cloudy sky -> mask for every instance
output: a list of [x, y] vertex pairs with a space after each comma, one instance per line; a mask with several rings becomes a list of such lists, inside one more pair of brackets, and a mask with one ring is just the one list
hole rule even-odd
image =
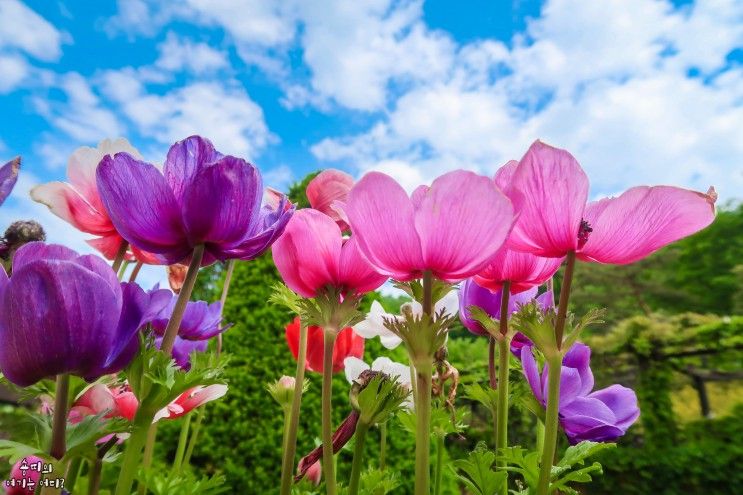
[[28, 199], [28, 191], [34, 183], [64, 179], [67, 156], [78, 146], [95, 144], [104, 137], [126, 136], [150, 161], [161, 162], [170, 143], [195, 133], [210, 137], [221, 151], [244, 157], [260, 167], [267, 183], [280, 189], [318, 168], [338, 167], [358, 176], [371, 169], [387, 172], [410, 189], [449, 169], [464, 168], [491, 175], [506, 160], [520, 157], [536, 137], [573, 152], [591, 176], [593, 197], [615, 194], [632, 185], [666, 183], [704, 190], [714, 183], [723, 201], [743, 198], [743, 6], [739, 0], [664, 1], [648, 0], [469, 0], [465, 2], [366, 0], [186, 0], [175, 2], [144, 0], [99, 1], [0, 0], [0, 161], [22, 154], [25, 162], [19, 186], [0, 212], [2, 228], [15, 218], [38, 217], [47, 228], [51, 238], [84, 250], [84, 238]]

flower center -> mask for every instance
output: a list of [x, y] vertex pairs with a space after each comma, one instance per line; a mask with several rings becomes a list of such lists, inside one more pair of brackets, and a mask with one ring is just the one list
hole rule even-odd
[[585, 245], [588, 240], [590, 235], [593, 230], [589, 223], [584, 219], [582, 219], [580, 225], [578, 235], [578, 249], [580, 249]]

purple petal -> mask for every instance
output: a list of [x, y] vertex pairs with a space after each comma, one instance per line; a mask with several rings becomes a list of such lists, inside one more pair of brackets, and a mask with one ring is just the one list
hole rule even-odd
[[521, 350], [521, 354], [522, 370], [532, 391], [539, 402], [543, 405], [546, 403], [542, 392], [542, 388], [540, 376], [537, 363], [532, 352], [531, 346], [524, 346]]
[[594, 384], [594, 379], [590, 365], [591, 350], [588, 346], [577, 341], [567, 352], [563, 359], [563, 368], [567, 367], [576, 369], [579, 375], [581, 386], [578, 395], [585, 396], [589, 394], [593, 388]]
[[[205, 352], [208, 347], [208, 341], [189, 341], [176, 336], [172, 351], [172, 356], [178, 366], [185, 370], [189, 370], [191, 366], [190, 359], [191, 354], [195, 352]], [[162, 344], [163, 337], [156, 337], [155, 342], [156, 348], [160, 349]]]
[[517, 312], [522, 306], [527, 304], [531, 302], [536, 296], [539, 288], [535, 286], [531, 288], [517, 294], [510, 294], [509, 298], [508, 307], [509, 316]]
[[19, 248], [14, 255], [13, 260], [13, 270], [19, 270], [24, 266], [34, 261], [43, 260], [74, 260], [80, 255], [71, 249], [57, 244], [48, 244], [37, 241], [28, 243]]
[[241, 159], [227, 156], [215, 163], [198, 171], [193, 180], [183, 191], [181, 200], [184, 220], [191, 245], [206, 243], [208, 247], [231, 246], [241, 241], [247, 236], [259, 217], [262, 194], [262, 180], [257, 168]]
[[17, 157], [0, 167], [0, 205], [2, 205], [11, 192], [16, 183], [21, 162], [21, 157]]
[[637, 397], [634, 391], [621, 385], [616, 384], [590, 394], [587, 398], [597, 399], [604, 403], [608, 408], [612, 410], [616, 418], [616, 426], [625, 431], [636, 421], [640, 414], [637, 401]]
[[239, 259], [247, 261], [254, 259], [262, 254], [281, 236], [292, 217], [295, 211], [295, 207], [289, 203], [287, 198], [283, 196], [279, 204], [275, 209], [265, 206], [260, 210], [259, 219], [256, 223], [255, 233], [251, 233], [249, 237], [243, 240], [236, 247], [225, 250], [220, 254], [220, 259]]
[[163, 255], [169, 263], [175, 263], [183, 259], [193, 250], [188, 241], [181, 216], [181, 210], [171, 190], [160, 171], [151, 164], [137, 160], [125, 153], [118, 153], [112, 158], [106, 155], [97, 169], [97, 184], [102, 201], [114, 225], [121, 236], [133, 245], [145, 251]]
[[14, 272], [3, 293], [0, 310], [0, 369], [10, 381], [20, 386], [28, 386], [43, 378], [62, 373], [69, 373], [84, 376], [91, 370], [100, 367], [105, 360], [114, 338], [114, 327], [111, 323], [111, 315], [118, 315], [121, 309], [119, 287], [111, 288], [108, 282], [95, 273], [73, 262], [65, 261], [35, 261]]
[[184, 205], [183, 196], [185, 191], [196, 179], [196, 175], [208, 165], [219, 160], [223, 156], [216, 151], [213, 145], [208, 139], [197, 136], [192, 136], [176, 143], [169, 149], [163, 169], [164, 176], [178, 203]]
[[487, 289], [480, 286], [471, 279], [467, 279], [462, 284], [459, 293], [459, 314], [460, 320], [465, 327], [473, 333], [480, 335], [487, 335], [487, 331], [482, 326], [479, 322], [470, 317], [469, 306], [478, 306], [494, 319], [499, 319], [500, 315], [501, 295], [501, 291], [494, 293]]

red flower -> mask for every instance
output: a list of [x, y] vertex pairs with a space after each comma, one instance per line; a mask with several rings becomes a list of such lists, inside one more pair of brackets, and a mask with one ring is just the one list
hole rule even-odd
[[[351, 327], [347, 327], [339, 332], [334, 345], [333, 356], [333, 374], [344, 370], [344, 360], [348, 357], [362, 358], [364, 351], [364, 338], [356, 334]], [[310, 371], [321, 373], [323, 366], [323, 356], [324, 352], [323, 341], [323, 328], [316, 326], [308, 326], [307, 352], [306, 369]], [[298, 317], [287, 325], [285, 333], [288, 345], [295, 359], [298, 355], [299, 341], [300, 321]]]

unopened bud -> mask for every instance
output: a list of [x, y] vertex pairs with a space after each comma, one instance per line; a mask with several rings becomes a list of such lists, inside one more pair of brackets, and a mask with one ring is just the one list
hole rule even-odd
[[309, 467], [304, 476], [312, 483], [317, 487], [320, 483], [322, 474], [322, 470], [320, 461], [317, 461]]
[[12, 223], [5, 231], [2, 241], [0, 241], [0, 257], [5, 260], [10, 260], [13, 254], [22, 246], [30, 242], [39, 241], [45, 241], [46, 237], [45, 233], [41, 225], [37, 222], [32, 220], [26, 221], [17, 221]]
[[400, 310], [401, 315], [402, 315], [409, 318], [413, 316], [413, 304], [408, 302], [401, 305]]
[[358, 399], [359, 394], [362, 392], [375, 377], [380, 376], [384, 379], [389, 379], [388, 376], [380, 371], [375, 371], [368, 369], [363, 371], [362, 371], [358, 378], [355, 379], [350, 390], [349, 399], [353, 408], [356, 410], [360, 410]]
[[285, 375], [275, 382], [267, 386], [267, 389], [276, 402], [284, 408], [289, 408], [293, 400], [296, 381], [294, 377], [288, 376]]

